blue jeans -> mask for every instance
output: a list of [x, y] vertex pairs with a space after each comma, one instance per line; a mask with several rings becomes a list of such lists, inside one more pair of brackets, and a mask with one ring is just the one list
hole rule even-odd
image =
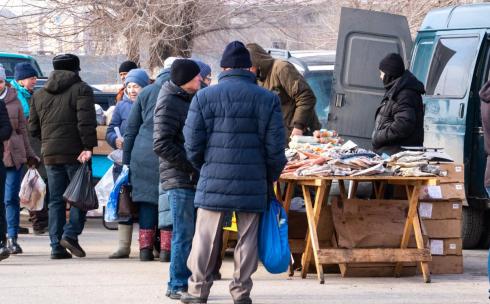
[[66, 223], [66, 203], [63, 198], [63, 194], [68, 186], [70, 181], [73, 177], [80, 166], [79, 164], [72, 164], [68, 165], [46, 165], [46, 170], [48, 178], [48, 183], [50, 192], [49, 195], [50, 197], [48, 206], [49, 210], [49, 224], [48, 224], [52, 250], [55, 251], [60, 251], [62, 248], [59, 243], [62, 238], [66, 237], [74, 240], [78, 240], [78, 236], [82, 233], [86, 219], [86, 211], [83, 211], [76, 207], [72, 206], [70, 208], [70, 214], [69, 221]]
[[139, 223], [140, 229], [155, 229], [158, 223], [158, 205], [153, 203], [143, 202], [137, 202], [139, 209]]
[[171, 246], [170, 279], [167, 287], [172, 291], [187, 290], [188, 282], [191, 273], [187, 266], [187, 262], [190, 252], [195, 229], [196, 212], [194, 204], [195, 191], [191, 189], [180, 188], [167, 190], [173, 221], [173, 228]]
[[[6, 209], [4, 205], [4, 201], [0, 199], [0, 243], [5, 242], [6, 238], [6, 233], [7, 227], [6, 218], [5, 213], [6, 215]], [[3, 197], [4, 193], [5, 181], [5, 174], [6, 174], [4, 165], [2, 160], [0, 158], [0, 197]]]
[[4, 200], [6, 212], [7, 228], [7, 234], [9, 238], [15, 238], [18, 236], [20, 213], [20, 200], [19, 195], [21, 183], [22, 167], [17, 170], [15, 167], [7, 167], [6, 172], [5, 187]]

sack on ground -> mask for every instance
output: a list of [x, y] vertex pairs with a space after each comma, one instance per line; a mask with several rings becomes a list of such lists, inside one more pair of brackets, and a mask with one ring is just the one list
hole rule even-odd
[[273, 199], [271, 202], [269, 207], [261, 216], [259, 227], [258, 244], [259, 257], [267, 271], [276, 274], [286, 272], [291, 260], [291, 255], [288, 238], [288, 227], [287, 216], [285, 210], [277, 200]]
[[79, 168], [73, 177], [65, 191], [63, 195], [64, 200], [71, 205], [76, 207], [84, 211], [94, 210], [98, 208], [98, 201], [94, 186], [92, 185], [92, 181], [91, 174], [88, 163], [84, 162]]
[[114, 186], [113, 173], [113, 166], [111, 166], [95, 186], [95, 190], [99, 204], [99, 205], [106, 206], [109, 198], [109, 196]]
[[19, 194], [20, 202], [20, 206], [25, 208], [31, 211], [38, 211], [43, 209], [45, 194], [46, 196], [46, 185], [39, 173], [36, 169], [30, 168], [26, 173], [22, 181], [20, 190]]
[[113, 187], [110, 193], [105, 212], [104, 219], [107, 222], [115, 222], [125, 220], [118, 217], [119, 198], [120, 192], [123, 185], [129, 185], [129, 170], [128, 166], [123, 166], [122, 170], [120, 174], [115, 182]]

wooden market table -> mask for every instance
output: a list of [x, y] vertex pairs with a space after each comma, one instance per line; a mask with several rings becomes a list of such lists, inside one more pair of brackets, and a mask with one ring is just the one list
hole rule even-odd
[[[407, 177], [387, 175], [359, 176], [332, 176], [324, 177], [296, 176], [292, 174], [283, 174], [276, 186], [276, 196], [288, 213], [295, 186], [300, 186], [303, 193], [308, 225], [308, 233], [306, 237], [306, 246], [303, 252], [301, 278], [306, 277], [312, 256], [313, 256], [320, 285], [324, 283], [323, 264], [337, 264], [345, 270], [346, 263], [396, 263], [394, 275], [399, 278], [404, 263], [415, 262], [420, 263], [423, 278], [426, 283], [431, 282], [428, 262], [432, 260], [429, 248], [425, 248], [419, 215], [418, 216], [419, 195], [421, 187], [425, 185], [434, 185], [438, 183], [437, 177]], [[341, 199], [346, 199], [356, 194], [358, 183], [363, 182], [373, 183], [376, 199], [383, 199], [386, 184], [405, 186], [409, 205], [408, 211], [399, 248], [374, 248], [364, 249], [360, 248], [348, 249], [337, 248], [335, 228], [332, 237], [332, 247], [324, 249], [319, 247], [318, 234], [317, 228], [324, 201], [329, 197], [332, 181], [338, 181]], [[409, 249], [408, 244], [413, 226], [417, 248]], [[349, 193], [345, 185], [345, 181], [352, 182]], [[313, 202], [310, 191], [315, 191], [315, 197]], [[283, 183], [284, 187], [279, 186]]]

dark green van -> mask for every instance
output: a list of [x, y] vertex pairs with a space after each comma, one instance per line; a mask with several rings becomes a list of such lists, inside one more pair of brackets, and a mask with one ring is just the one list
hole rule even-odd
[[14, 78], [14, 68], [17, 63], [25, 62], [29, 62], [38, 73], [38, 78], [44, 77], [40, 68], [37, 62], [33, 57], [26, 55], [21, 54], [9, 53], [0, 52], [0, 64], [2, 64], [5, 69], [7, 80], [10, 81]]
[[424, 147], [443, 148], [456, 162], [465, 164], [465, 184], [467, 200], [463, 212], [463, 242], [466, 249], [479, 245], [488, 246], [490, 236], [488, 210], [489, 201], [483, 184], [486, 159], [484, 148], [478, 91], [489, 77], [490, 63], [490, 4], [475, 4], [435, 9], [428, 13], [416, 37], [415, 42], [412, 42], [406, 17], [371, 11], [343, 8], [339, 32], [332, 101], [329, 116], [329, 127], [337, 130], [344, 136], [355, 140], [365, 147], [370, 147], [370, 139], [374, 124], [374, 114], [384, 92], [379, 76], [378, 63], [388, 53], [395, 52], [402, 55], [410, 69], [426, 86], [424, 126]]

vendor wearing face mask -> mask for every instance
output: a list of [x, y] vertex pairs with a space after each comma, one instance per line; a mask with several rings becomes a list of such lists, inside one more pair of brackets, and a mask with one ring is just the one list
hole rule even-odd
[[375, 127], [372, 136], [372, 143], [374, 151], [379, 154], [384, 154], [391, 155], [401, 151], [401, 146], [422, 146], [424, 139], [423, 121], [424, 115], [422, 96], [425, 92], [424, 86], [410, 71], [406, 70], [403, 60], [399, 54], [391, 53], [386, 56], [379, 64], [380, 76], [386, 91], [384, 96], [376, 112], [375, 119]]

